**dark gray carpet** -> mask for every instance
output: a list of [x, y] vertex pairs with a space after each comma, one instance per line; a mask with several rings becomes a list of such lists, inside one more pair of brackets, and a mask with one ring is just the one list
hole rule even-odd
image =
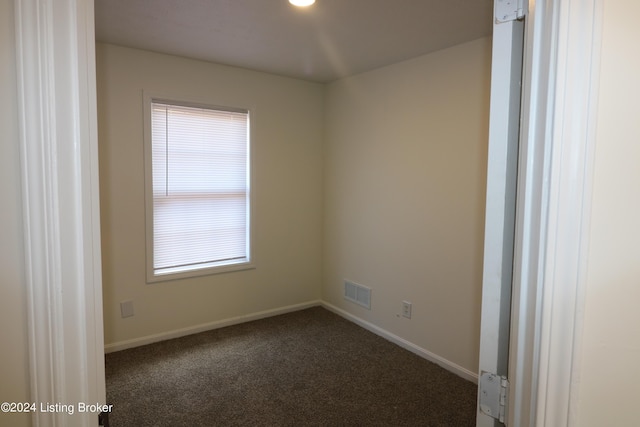
[[175, 339], [106, 355], [107, 402], [114, 405], [110, 418], [111, 427], [166, 426], [475, 426], [477, 386], [320, 307], [310, 309]]

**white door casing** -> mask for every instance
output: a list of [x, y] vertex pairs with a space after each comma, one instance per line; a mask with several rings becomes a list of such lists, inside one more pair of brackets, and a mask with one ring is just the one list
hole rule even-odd
[[514, 425], [530, 426], [572, 426], [575, 422], [573, 413], [577, 396], [575, 385], [579, 380], [580, 344], [583, 318], [588, 248], [588, 230], [590, 221], [598, 79], [602, 30], [603, 0], [563, 0], [536, 2], [531, 0], [525, 52], [525, 66], [521, 171], [521, 185], [522, 203], [519, 207], [518, 221], [515, 282], [521, 290], [521, 298], [514, 302], [514, 312], [517, 316], [517, 336], [512, 335], [511, 359], [519, 368], [511, 369], [521, 377], [522, 387], [514, 391], [513, 402], [520, 416]]
[[74, 411], [34, 411], [33, 426], [89, 426], [98, 424], [98, 413], [78, 413], [78, 403], [105, 404], [104, 359], [98, 183], [95, 41], [93, 0], [15, 0], [16, 47], [26, 270], [28, 315], [30, 385], [32, 402], [73, 405]]

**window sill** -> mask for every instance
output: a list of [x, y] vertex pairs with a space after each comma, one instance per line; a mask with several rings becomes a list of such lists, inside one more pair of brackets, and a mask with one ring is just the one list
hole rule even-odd
[[253, 262], [239, 262], [237, 263], [229, 264], [218, 266], [201, 268], [184, 271], [170, 272], [158, 274], [151, 271], [147, 273], [147, 283], [150, 284], [160, 282], [170, 281], [198, 277], [220, 274], [239, 271], [250, 270], [256, 268]]

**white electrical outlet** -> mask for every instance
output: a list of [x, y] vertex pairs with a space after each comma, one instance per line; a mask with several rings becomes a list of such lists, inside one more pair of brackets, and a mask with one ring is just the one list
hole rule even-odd
[[405, 301], [403, 301], [402, 304], [402, 316], [409, 319], [411, 318], [411, 314], [412, 306], [411, 302]]

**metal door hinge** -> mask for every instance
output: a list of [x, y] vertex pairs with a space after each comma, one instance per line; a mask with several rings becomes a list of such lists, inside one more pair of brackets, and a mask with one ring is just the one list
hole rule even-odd
[[504, 424], [507, 416], [509, 382], [506, 377], [483, 371], [480, 378], [479, 385], [480, 390], [479, 395], [479, 400], [480, 412], [497, 419]]
[[500, 23], [512, 21], [523, 18], [526, 14], [526, 10], [524, 0], [495, 0], [494, 5], [495, 22]]
[[108, 427], [110, 426], [109, 421], [109, 412], [101, 412], [98, 416], [98, 424], [99, 426]]

